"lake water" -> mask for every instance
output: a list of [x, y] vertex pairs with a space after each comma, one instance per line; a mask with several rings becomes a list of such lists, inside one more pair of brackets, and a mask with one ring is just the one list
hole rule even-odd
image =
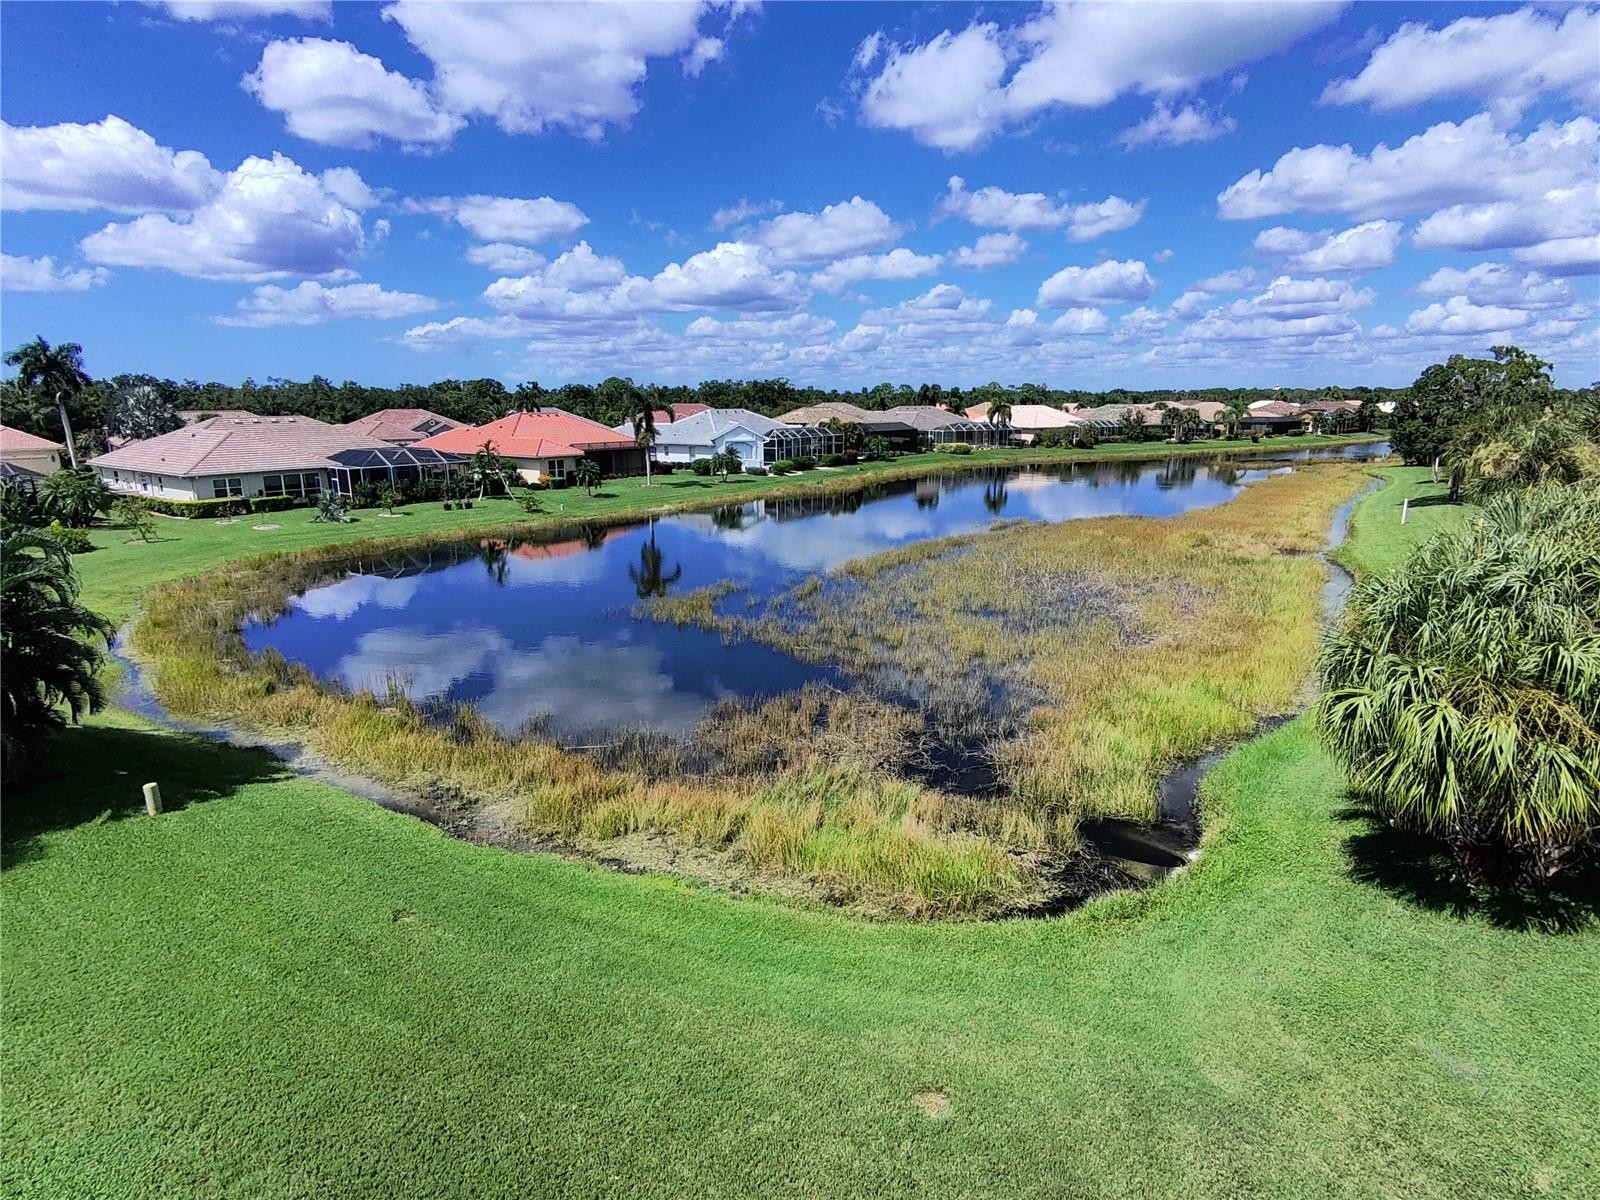
[[378, 571], [350, 576], [304, 592], [277, 621], [247, 625], [243, 637], [253, 652], [272, 647], [325, 680], [353, 689], [401, 686], [415, 702], [472, 704], [498, 729], [511, 734], [536, 718], [563, 736], [580, 738], [608, 728], [637, 724], [682, 735], [721, 699], [770, 696], [816, 681], [845, 685], [843, 674], [749, 641], [726, 645], [718, 633], [637, 619], [631, 613], [641, 601], [733, 580], [759, 601], [805, 578], [855, 558], [914, 542], [980, 530], [998, 519], [1057, 521], [1116, 515], [1166, 516], [1222, 503], [1253, 479], [1313, 458], [1382, 456], [1386, 443], [1217, 460], [1194, 456], [1159, 461], [1069, 464], [1051, 468], [956, 472], [872, 487], [849, 495], [752, 502], [601, 531], [579, 541], [454, 544], [399, 558]]

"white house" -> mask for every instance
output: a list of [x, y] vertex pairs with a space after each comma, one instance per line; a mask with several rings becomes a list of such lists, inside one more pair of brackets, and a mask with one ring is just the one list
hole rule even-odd
[[841, 435], [830, 429], [793, 426], [748, 410], [733, 409], [709, 409], [657, 428], [654, 455], [659, 462], [686, 463], [728, 451], [737, 456], [744, 468], [760, 466], [802, 455], [817, 457], [842, 451], [844, 442]]
[[333, 456], [353, 450], [395, 450], [390, 444], [303, 416], [239, 416], [212, 417], [156, 437], [133, 441], [88, 461], [111, 490], [176, 500], [202, 500], [286, 495], [301, 498], [313, 496], [330, 487], [330, 471], [340, 465]]

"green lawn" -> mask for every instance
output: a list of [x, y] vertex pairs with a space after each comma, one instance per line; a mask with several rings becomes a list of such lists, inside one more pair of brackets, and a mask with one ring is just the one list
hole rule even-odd
[[[266, 756], [148, 729], [115, 714], [64, 735], [44, 774], [5, 797], [2, 1193], [11, 1196], [114, 1197], [792, 1196], [1587, 1197], [1600, 1192], [1600, 938], [1592, 879], [1563, 912], [1574, 933], [1527, 927], [1524, 913], [1458, 913], [1460, 897], [1407, 846], [1347, 813], [1338, 777], [1302, 719], [1234, 753], [1206, 784], [1207, 854], [1182, 877], [1054, 920], [955, 925], [873, 924], [563, 860], [473, 847], [328, 787], [286, 775]], [[171, 812], [153, 821], [138, 813], [138, 783], [161, 779]]]
[[151, 587], [246, 555], [405, 534], [472, 534], [513, 529], [524, 532], [585, 521], [616, 521], [676, 509], [743, 502], [756, 497], [817, 488], [858, 486], [862, 479], [901, 479], [940, 470], [985, 466], [1164, 458], [1179, 454], [1279, 452], [1373, 440], [1370, 434], [1341, 437], [1274, 438], [1262, 443], [1210, 441], [1177, 447], [1154, 443], [1111, 443], [1092, 450], [985, 450], [966, 456], [933, 453], [787, 476], [733, 476], [726, 482], [681, 470], [645, 485], [643, 478], [608, 480], [591, 498], [578, 488], [541, 492], [544, 512], [530, 517], [514, 501], [501, 497], [475, 503], [474, 509], [445, 511], [439, 502], [411, 504], [390, 517], [377, 510], [357, 510], [348, 524], [316, 523], [311, 509], [242, 517], [233, 522], [156, 517], [157, 542], [139, 542], [120, 527], [94, 529], [92, 536], [98, 550], [74, 559], [83, 580], [85, 603], [119, 623], [131, 616], [144, 592]]
[[1448, 503], [1448, 483], [1433, 483], [1429, 467], [1380, 467], [1376, 470], [1389, 484], [1368, 493], [1357, 504], [1352, 516], [1349, 540], [1334, 553], [1337, 560], [1357, 575], [1387, 571], [1402, 562], [1411, 550], [1434, 535], [1455, 528], [1471, 509], [1465, 505]]

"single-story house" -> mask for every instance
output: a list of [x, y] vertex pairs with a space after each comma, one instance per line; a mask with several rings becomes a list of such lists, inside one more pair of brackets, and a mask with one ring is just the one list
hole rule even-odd
[[[655, 409], [652, 414], [653, 420], [657, 427], [676, 421], [681, 421], [709, 410], [711, 406], [698, 402], [683, 402], [673, 406], [670, 415], [666, 409]], [[615, 432], [632, 437], [634, 432], [632, 420], [626, 420], [612, 427]]]
[[565, 479], [581, 457], [595, 460], [606, 475], [638, 475], [645, 470], [644, 452], [630, 434], [622, 434], [586, 418], [559, 409], [547, 408], [536, 411], [516, 413], [481, 426], [459, 426], [414, 443], [412, 449], [431, 449], [468, 457], [487, 445], [513, 464], [519, 476], [527, 483]]
[[658, 427], [654, 452], [656, 460], [672, 463], [686, 463], [725, 451], [735, 453], [744, 467], [761, 466], [803, 455], [815, 457], [841, 452], [844, 445], [842, 436], [833, 430], [811, 426], [792, 426], [749, 410], [739, 409], [706, 409], [696, 414]]
[[[176, 500], [200, 500], [278, 496], [311, 498], [330, 488], [347, 492], [360, 480], [392, 482], [461, 469], [455, 456], [434, 456], [428, 461], [385, 462], [377, 471], [369, 470], [373, 450], [405, 454], [403, 449], [303, 416], [210, 417], [158, 437], [133, 441], [88, 461], [111, 490]], [[360, 465], [347, 461], [352, 454], [361, 460]]]
[[[1010, 418], [1006, 423], [1013, 433], [1013, 440], [1025, 444], [1032, 444], [1043, 431], [1050, 429], [1070, 428], [1077, 424], [1070, 415], [1057, 408], [1047, 405], [1019, 404], [1013, 406]], [[965, 415], [971, 420], [985, 422], [989, 420], [990, 402], [983, 402], [967, 409]]]
[[177, 416], [187, 424], [194, 424], [200, 421], [218, 417], [229, 417], [239, 419], [249, 419], [260, 415], [248, 410], [238, 409], [191, 409], [189, 410], [177, 410]]
[[930, 405], [905, 405], [882, 410], [867, 410], [846, 402], [826, 402], [786, 412], [777, 419], [789, 425], [819, 425], [826, 421], [834, 420], [861, 425], [868, 437], [881, 436], [888, 438], [893, 449], [915, 450], [942, 443], [961, 442], [976, 445], [1008, 444], [1012, 436], [1008, 429], [969, 419], [965, 414]]
[[0, 461], [37, 477], [49, 475], [62, 467], [66, 448], [63, 444], [0, 424]]
[[1241, 417], [1240, 429], [1247, 434], [1281, 434], [1304, 429], [1306, 418], [1300, 405], [1282, 402], [1252, 404]]
[[411, 445], [433, 435], [458, 427], [461, 423], [421, 408], [391, 408], [380, 410], [340, 426], [353, 433], [374, 438], [395, 445]]

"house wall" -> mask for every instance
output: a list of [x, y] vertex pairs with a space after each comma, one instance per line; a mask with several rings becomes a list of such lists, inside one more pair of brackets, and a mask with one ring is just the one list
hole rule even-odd
[[[213, 482], [218, 478], [238, 479], [242, 498], [264, 495], [264, 475], [282, 475], [285, 471], [242, 472], [229, 476], [206, 475], [191, 477], [181, 477], [100, 466], [96, 468], [107, 486], [114, 491], [177, 500], [207, 500], [217, 498]], [[299, 467], [294, 473], [317, 474], [325, 491], [331, 487], [326, 470]]]
[[536, 483], [548, 479], [562, 479], [572, 472], [575, 460], [571, 458], [531, 458], [503, 456], [506, 460], [513, 464], [520, 478], [526, 483]]
[[0, 453], [0, 460], [31, 470], [42, 475], [48, 475], [60, 469], [62, 465], [62, 452], [42, 449], [8, 449]]
[[699, 458], [708, 458], [725, 450], [732, 450], [746, 466], [761, 465], [763, 438], [741, 427], [736, 427], [721, 432], [710, 441], [697, 443], [659, 441], [654, 448], [654, 460], [677, 464], [687, 463]]

